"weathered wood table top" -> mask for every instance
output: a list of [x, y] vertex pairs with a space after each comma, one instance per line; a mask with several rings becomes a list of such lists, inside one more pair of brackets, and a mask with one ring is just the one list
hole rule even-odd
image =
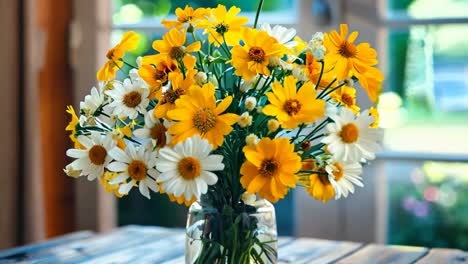
[[[112, 263], [151, 263], [184, 264], [185, 233], [180, 229], [170, 229], [158, 227], [126, 226], [106, 234], [97, 234], [87, 231], [74, 233], [36, 244], [0, 251], [0, 263], [97, 263], [101, 264]], [[451, 249], [430, 249], [421, 247], [389, 246], [339, 241], [322, 240], [318, 239], [282, 237], [279, 241], [279, 263], [293, 263], [297, 264], [306, 263], [356, 263], [360, 264], [385, 263], [468, 263], [468, 252]]]

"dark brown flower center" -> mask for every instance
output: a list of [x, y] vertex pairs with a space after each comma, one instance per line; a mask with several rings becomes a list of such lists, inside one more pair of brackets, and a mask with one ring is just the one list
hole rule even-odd
[[166, 137], [166, 132], [167, 130], [163, 123], [157, 123], [152, 129], [151, 127], [150, 134], [151, 138], [156, 141], [156, 147], [161, 148], [165, 146], [167, 138]]
[[207, 108], [203, 108], [198, 110], [195, 114], [193, 118], [194, 125], [202, 134], [206, 133], [210, 130], [215, 127], [216, 121], [216, 116], [212, 110], [213, 109]]
[[169, 56], [173, 59], [174, 59], [178, 60], [183, 58], [185, 54], [185, 51], [181, 48], [183, 47], [172, 47], [169, 52]]
[[354, 105], [354, 101], [352, 96], [348, 94], [343, 94], [341, 99], [344, 104], [348, 106], [350, 106]]
[[114, 56], [115, 48], [113, 48], [109, 50], [108, 51], [107, 53], [106, 56], [109, 60], [114, 60]]
[[250, 48], [248, 55], [249, 54], [250, 59], [258, 63], [264, 62], [266, 54], [264, 50], [260, 47], [251, 47], [253, 48]]
[[349, 58], [355, 57], [357, 53], [357, 49], [353, 44], [346, 41], [343, 41], [339, 49], [339, 54], [344, 57]]
[[224, 23], [220, 23], [215, 26], [215, 29], [218, 34], [222, 35], [228, 31], [229, 29], [229, 25], [228, 25]]
[[185, 92], [183, 89], [178, 89], [176, 90], [168, 90], [165, 92], [164, 93], [161, 102], [161, 104], [165, 104], [167, 103], [174, 104], [176, 100], [180, 98]]
[[136, 107], [141, 103], [142, 99], [140, 93], [139, 93], [136, 91], [132, 91], [132, 92], [125, 94], [123, 100], [124, 105], [125, 105], [130, 108], [134, 108]]
[[159, 69], [155, 70], [153, 77], [154, 79], [163, 82], [161, 83], [165, 83], [167, 80], [167, 73], [165, 71], [161, 70], [157, 70]]
[[301, 109], [302, 105], [298, 100], [294, 99], [290, 99], [285, 102], [284, 106], [283, 106], [286, 113], [290, 116], [297, 114]]
[[279, 164], [276, 160], [270, 159], [265, 159], [261, 164], [259, 171], [260, 175], [265, 176], [263, 177], [268, 177], [270, 178], [274, 176], [277, 172], [279, 168]]
[[128, 175], [134, 180], [138, 181], [142, 180], [146, 177], [147, 169], [146, 164], [142, 161], [138, 160], [134, 160], [129, 164], [128, 169]]
[[107, 151], [103, 146], [99, 145], [94, 145], [88, 152], [88, 156], [91, 162], [92, 163], [99, 166], [103, 164], [104, 164], [105, 160], [107, 156]]

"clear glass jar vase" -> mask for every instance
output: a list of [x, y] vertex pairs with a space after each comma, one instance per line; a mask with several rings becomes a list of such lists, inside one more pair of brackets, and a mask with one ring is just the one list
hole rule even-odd
[[191, 205], [188, 214], [186, 232], [186, 245], [185, 260], [186, 264], [209, 264], [214, 263], [218, 264], [231, 263], [241, 264], [260, 263], [277, 263], [277, 234], [275, 210], [272, 204], [266, 200], [260, 199], [249, 205], [240, 204], [234, 208], [228, 205], [223, 205], [222, 208], [217, 208], [206, 202], [202, 202], [198, 201]]

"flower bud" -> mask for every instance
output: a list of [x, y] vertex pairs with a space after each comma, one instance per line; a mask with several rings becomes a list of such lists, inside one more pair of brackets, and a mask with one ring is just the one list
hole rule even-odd
[[245, 140], [247, 145], [250, 146], [255, 146], [259, 141], [259, 137], [254, 134], [249, 134], [246, 138]]
[[278, 122], [276, 119], [270, 119], [267, 124], [269, 134], [270, 133], [272, 133], [278, 130], [280, 126], [279, 120]]
[[251, 110], [255, 109], [256, 105], [257, 105], [257, 101], [255, 97], [248, 97], [245, 102], [245, 108], [249, 111], [253, 111]]
[[194, 77], [195, 81], [197, 85], [201, 86], [206, 83], [208, 78], [206, 73], [204, 72], [198, 72]]
[[240, 127], [244, 128], [252, 125], [252, 116], [250, 116], [248, 112], [244, 112], [239, 118], [238, 122], [237, 122]]

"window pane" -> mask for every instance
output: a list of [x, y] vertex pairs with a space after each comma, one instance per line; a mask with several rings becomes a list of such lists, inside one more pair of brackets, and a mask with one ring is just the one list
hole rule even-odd
[[459, 144], [465, 141], [468, 127], [468, 36], [462, 32], [468, 32], [468, 24], [452, 25], [424, 26], [414, 26], [405, 31], [394, 31], [390, 33], [388, 54], [389, 68], [387, 74], [388, 87], [397, 94], [388, 94], [379, 106], [382, 111], [382, 126], [388, 127], [385, 139], [386, 144], [389, 149], [405, 151], [438, 152], [468, 154], [468, 144]]
[[468, 211], [466, 205], [468, 201], [468, 194], [466, 190], [468, 186], [468, 164], [428, 162], [393, 162], [386, 162], [385, 171], [388, 176], [389, 211], [388, 228], [388, 243], [429, 247], [458, 248], [468, 251], [468, 220]]
[[388, 0], [389, 12], [390, 16], [393, 15], [405, 15], [414, 18], [424, 19], [435, 18], [442, 18], [465, 17], [468, 13], [468, 1], [452, 0]]
[[[175, 9], [178, 7], [183, 7], [189, 5], [195, 8], [200, 7], [216, 7], [219, 3], [229, 7], [234, 5], [242, 9], [243, 12], [250, 13], [256, 12], [259, 0], [251, 1], [225, 0], [179, 0], [175, 1], [167, 0], [113, 0], [113, 24], [130, 23], [139, 23], [146, 20], [149, 18], [159, 17], [159, 18], [174, 14]], [[269, 0], [264, 2], [263, 11], [276, 13], [277, 12], [293, 12], [295, 0]]]

